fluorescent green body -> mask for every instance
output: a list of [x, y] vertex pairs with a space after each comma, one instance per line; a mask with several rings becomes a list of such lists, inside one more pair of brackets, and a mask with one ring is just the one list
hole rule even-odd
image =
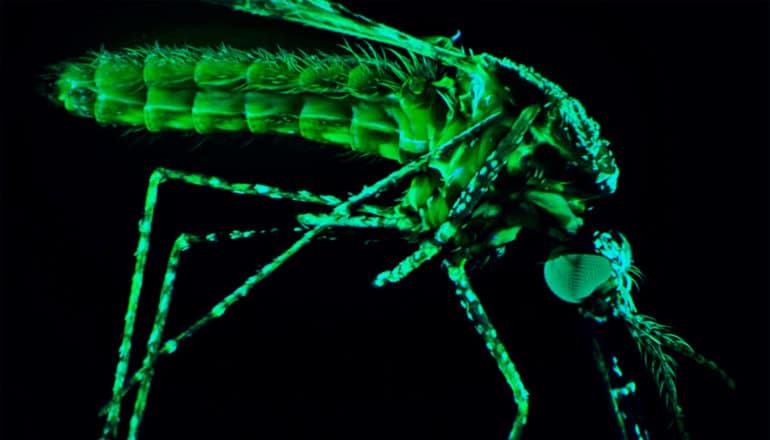
[[[275, 53], [260, 50], [248, 52], [228, 48], [210, 49], [153, 47], [95, 54], [89, 61], [61, 64], [53, 97], [72, 113], [96, 119], [100, 124], [143, 127], [152, 133], [167, 130], [193, 130], [202, 134], [239, 131], [296, 135], [321, 143], [340, 145], [361, 153], [405, 163], [434, 149], [495, 112], [504, 115], [472, 141], [458, 145], [450, 154], [432, 159], [428, 168], [414, 177], [398, 210], [415, 213], [424, 232], [434, 229], [446, 220], [453, 203], [487, 159], [521, 109], [532, 102], [519, 103], [497, 77], [494, 69], [479, 58], [472, 72], [443, 68], [428, 59], [396, 55], [389, 60], [383, 53], [350, 50], [344, 55]], [[500, 245], [513, 240], [520, 229], [550, 227], [572, 235], [582, 225], [583, 201], [597, 194], [595, 174], [616, 172], [609, 150], [589, 157], [575, 149], [567, 137], [559, 107], [543, 101], [545, 108], [518, 148], [506, 159], [506, 176], [474, 214], [478, 228], [468, 240]], [[565, 168], [575, 168], [575, 182], [563, 182]], [[596, 169], [603, 159], [606, 170]], [[587, 184], [579, 180], [588, 175]]]
[[[517, 412], [508, 439], [519, 440], [529, 412], [529, 395], [512, 360], [471, 285], [464, 265], [515, 240], [521, 229], [538, 229], [563, 240], [578, 232], [588, 200], [614, 192], [619, 172], [597, 123], [586, 115], [582, 105], [559, 87], [530, 68], [512, 61], [453, 47], [453, 40], [438, 37], [419, 39], [356, 14], [327, 0], [206, 0], [257, 15], [292, 21], [396, 49], [350, 49], [342, 55], [211, 49], [158, 47], [104, 51], [79, 61], [59, 64], [52, 97], [73, 114], [92, 118], [104, 125], [140, 127], [149, 131], [184, 130], [204, 133], [244, 131], [300, 136], [318, 143], [336, 144], [367, 155], [376, 155], [404, 165], [345, 199], [302, 191], [287, 191], [260, 184], [226, 182], [223, 178], [157, 168], [152, 174], [140, 225], [134, 272], [111, 400], [105, 408], [107, 418], [102, 439], [112, 439], [118, 434], [122, 400], [133, 387], [138, 387], [126, 438], [137, 438], [157, 360], [174, 352], [180, 343], [225, 312], [302, 248], [333, 227], [394, 228], [420, 244], [414, 252], [374, 279], [375, 287], [397, 282], [445, 249], [443, 264], [465, 311], [511, 389]], [[324, 214], [305, 213], [297, 218], [305, 228], [301, 237], [248, 278], [184, 331], [164, 340], [163, 334], [181, 254], [196, 244], [252, 237], [261, 231], [233, 231], [228, 234], [180, 235], [171, 250], [145, 357], [139, 369], [128, 377], [129, 359], [160, 183], [174, 181], [241, 194], [310, 203], [332, 209]], [[637, 312], [630, 293], [634, 284], [630, 247], [624, 238], [594, 231], [594, 253], [558, 253], [543, 266], [546, 282], [560, 299], [583, 306], [583, 314], [601, 324], [611, 317], [625, 321], [683, 433], [671, 358], [662, 348], [669, 348], [727, 375], [663, 326]], [[619, 426], [625, 435], [632, 419], [620, 403], [634, 391], [634, 383], [614, 385], [598, 343], [596, 360], [605, 378]], [[408, 177], [412, 178], [402, 197], [391, 206], [365, 204]], [[611, 371], [622, 379], [615, 357]], [[632, 437], [644, 438], [638, 424]]]

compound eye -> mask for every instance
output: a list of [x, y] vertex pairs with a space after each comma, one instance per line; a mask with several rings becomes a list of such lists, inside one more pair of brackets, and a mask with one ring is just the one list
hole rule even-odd
[[544, 267], [544, 275], [546, 283], [551, 290], [557, 297], [566, 302], [576, 304], [581, 302], [590, 295], [610, 278], [612, 274], [612, 269], [609, 260], [602, 256], [593, 254], [565, 254], [548, 260]]

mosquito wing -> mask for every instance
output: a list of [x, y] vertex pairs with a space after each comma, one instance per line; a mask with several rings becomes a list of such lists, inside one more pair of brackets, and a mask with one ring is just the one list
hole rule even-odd
[[[429, 39], [421, 39], [353, 12], [341, 5], [324, 0], [204, 0], [205, 2], [229, 7], [236, 10], [266, 17], [290, 21], [336, 33], [379, 43], [439, 61], [445, 65], [466, 69], [469, 63], [468, 56], [465, 51], [447, 44], [435, 44]], [[449, 42], [448, 38], [443, 41]]]
[[570, 138], [592, 169], [601, 171], [597, 176], [597, 183], [603, 186], [603, 192], [615, 192], [618, 171], [608, 147], [608, 142], [600, 137], [598, 124], [587, 115], [581, 103], [567, 94], [559, 85], [547, 79], [530, 67], [505, 58], [500, 58], [484, 53], [478, 54], [453, 46], [450, 39], [438, 38], [418, 38], [355, 13], [343, 6], [326, 0], [202, 0], [209, 3], [225, 6], [252, 14], [299, 23], [331, 32], [374, 42], [433, 60], [445, 66], [450, 66], [464, 72], [471, 78], [488, 75], [493, 70], [510, 71], [520, 79], [533, 85], [543, 93], [548, 100], [556, 103], [556, 110], [570, 134]]
[[229, 7], [236, 10], [266, 17], [295, 22], [331, 32], [376, 42], [435, 60], [446, 66], [452, 66], [472, 75], [481, 65], [495, 65], [512, 71], [522, 79], [534, 85], [546, 95], [557, 100], [564, 99], [569, 96], [556, 84], [541, 75], [530, 67], [505, 58], [499, 58], [486, 53], [475, 55], [451, 44], [452, 40], [448, 38], [418, 38], [353, 12], [342, 5], [325, 0], [202, 0], [205, 2]]

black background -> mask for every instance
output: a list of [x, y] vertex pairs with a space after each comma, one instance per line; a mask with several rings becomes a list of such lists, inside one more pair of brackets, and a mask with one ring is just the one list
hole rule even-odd
[[[636, 299], [640, 309], [666, 323], [734, 376], [739, 388], [732, 394], [712, 375], [682, 359], [679, 380], [681, 400], [693, 439], [768, 438], [767, 98], [768, 8], [765, 4], [657, 3], [652, 4], [468, 2], [464, 3], [379, 2], [350, 5], [356, 11], [416, 35], [450, 35], [461, 28], [463, 45], [530, 64], [580, 99], [611, 141], [622, 172], [618, 194], [600, 204], [592, 227], [624, 231], [646, 276]], [[195, 3], [90, 2], [3, 3], [0, 66], [2, 229], [0, 435], [3, 439], [96, 438], [102, 423], [96, 413], [109, 397], [147, 178], [156, 165], [212, 174], [232, 179], [343, 195], [386, 174], [392, 163], [356, 159], [300, 141], [232, 136], [129, 135], [69, 115], [35, 93], [46, 66], [104, 46], [110, 49], [152, 42], [276, 47], [331, 48], [338, 40], [328, 34]], [[141, 438], [394, 439], [503, 439], [515, 412], [504, 382], [456, 303], [450, 284], [434, 262], [393, 288], [369, 288], [370, 279], [412, 251], [393, 236], [357, 231], [311, 245], [217, 322], [209, 326], [158, 367]], [[614, 438], [612, 420], [590, 356], [589, 335], [574, 309], [551, 296], [543, 284], [540, 265], [548, 253], [537, 237], [525, 237], [503, 257], [470, 275], [531, 393], [531, 413], [525, 439]], [[291, 226], [291, 219], [304, 208], [170, 184], [162, 186], [137, 337], [145, 338], [166, 254], [177, 233]], [[167, 332], [175, 335], [296, 236], [284, 233], [271, 238], [197, 249], [184, 256]], [[662, 410], [648, 379], [638, 374], [649, 428], [656, 438], [669, 438]], [[624, 352], [628, 372], [642, 372], [628, 340]]]

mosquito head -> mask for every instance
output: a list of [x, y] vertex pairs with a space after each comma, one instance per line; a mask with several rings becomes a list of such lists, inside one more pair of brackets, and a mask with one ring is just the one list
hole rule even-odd
[[590, 239], [585, 235], [572, 241], [569, 248], [559, 248], [553, 252], [544, 266], [544, 277], [547, 285], [557, 297], [568, 303], [579, 304], [592, 297], [611, 306], [615, 311], [625, 313], [635, 313], [636, 309], [631, 294], [641, 273], [632, 263], [631, 247], [625, 237], [620, 233], [595, 231]]
[[565, 302], [578, 304], [595, 292], [612, 277], [612, 268], [609, 260], [600, 255], [592, 254], [564, 254], [547, 260], [544, 266], [544, 275], [546, 283], [554, 295]]

